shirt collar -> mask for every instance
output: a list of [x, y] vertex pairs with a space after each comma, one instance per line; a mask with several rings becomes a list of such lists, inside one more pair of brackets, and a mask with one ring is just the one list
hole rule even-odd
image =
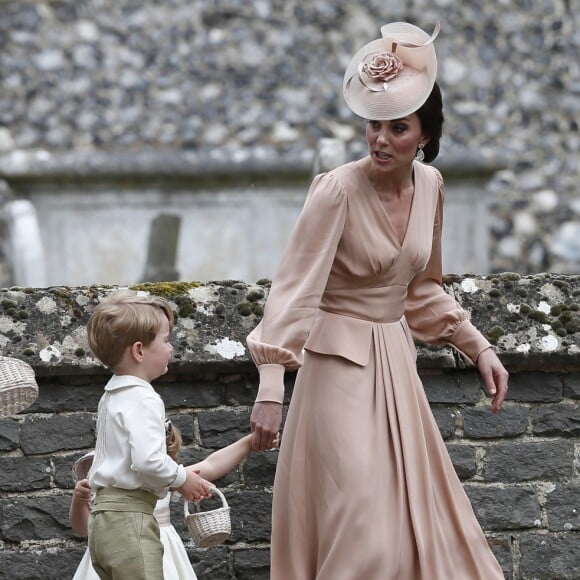
[[105, 387], [105, 391], [110, 391], [131, 386], [140, 386], [154, 390], [150, 383], [140, 378], [130, 375], [113, 375], [110, 379]]

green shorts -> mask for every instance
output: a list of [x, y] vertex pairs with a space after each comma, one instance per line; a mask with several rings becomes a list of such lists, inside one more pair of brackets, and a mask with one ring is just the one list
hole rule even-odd
[[105, 488], [97, 491], [88, 524], [88, 544], [93, 567], [102, 580], [163, 580], [163, 546], [160, 540], [159, 526], [153, 515], [153, 511], [158, 498], [152, 493], [142, 490], [127, 490], [116, 488]]

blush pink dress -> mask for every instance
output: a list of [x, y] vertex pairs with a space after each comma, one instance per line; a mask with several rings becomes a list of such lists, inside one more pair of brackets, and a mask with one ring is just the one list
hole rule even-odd
[[261, 323], [249, 334], [248, 345], [266, 391], [272, 390], [266, 383], [280, 381], [285, 369], [299, 369], [283, 434], [274, 487], [271, 550], [271, 580], [503, 580], [502, 570], [492, 553], [452, 465], [417, 374], [413, 336], [426, 342], [451, 344], [473, 361], [490, 345], [471, 324], [466, 313], [441, 287], [441, 239], [443, 182], [438, 170], [414, 161], [415, 190], [405, 239], [401, 245], [377, 194], [360, 166], [354, 161], [315, 178], [274, 280]]

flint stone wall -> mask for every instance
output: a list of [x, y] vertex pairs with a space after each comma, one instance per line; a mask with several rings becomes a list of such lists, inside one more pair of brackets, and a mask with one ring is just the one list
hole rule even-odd
[[462, 168], [474, 161], [494, 169], [494, 175], [482, 192], [490, 202], [490, 271], [580, 272], [579, 134], [580, 88], [578, 61], [580, 11], [572, 0], [500, 0], [485, 2], [453, 2], [449, 0], [319, 0], [310, 4], [300, 0], [172, 0], [159, 3], [130, 0], [0, 0], [0, 69], [3, 75], [0, 99], [0, 174], [20, 197], [28, 195], [23, 182], [71, 162], [61, 176], [72, 180], [77, 165], [85, 165], [100, 155], [110, 159], [103, 172], [114, 173], [117, 153], [159, 155], [159, 164], [174, 154], [184, 154], [191, 166], [218, 163], [226, 172], [234, 165], [271, 167], [289, 167], [309, 173], [318, 139], [329, 136], [346, 141], [351, 159], [365, 154], [364, 122], [350, 113], [341, 96], [342, 76], [351, 55], [363, 44], [378, 37], [381, 23], [407, 19], [429, 31], [440, 18], [443, 30], [436, 43], [439, 60], [439, 78], [446, 104], [446, 121], [440, 164]]
[[[545, 275], [525, 276], [507, 273], [488, 277], [447, 277], [444, 287], [471, 312], [474, 323], [491, 339], [511, 373], [509, 397], [501, 414], [491, 415], [478, 374], [447, 347], [431, 348], [420, 345], [418, 363], [429, 401], [456, 468], [507, 579], [578, 580], [580, 527], [580, 357], [579, 276]], [[13, 288], [0, 290], [0, 346], [4, 354], [26, 360], [35, 368], [40, 388], [40, 399], [22, 414], [0, 420], [0, 577], [15, 580], [61, 580], [72, 576], [86, 543], [72, 533], [67, 519], [72, 490], [71, 465], [95, 443], [95, 413], [107, 374], [90, 355], [84, 329], [91, 310], [113, 287], [56, 287], [44, 289]], [[174, 336], [174, 360], [167, 375], [156, 381], [156, 388], [164, 399], [168, 415], [180, 428], [184, 436], [183, 462], [191, 463], [247, 433], [251, 406], [256, 395], [258, 376], [245, 347], [245, 337], [260, 319], [269, 284], [264, 280], [254, 284], [232, 281], [202, 283], [143, 284], [136, 288], [164, 295], [172, 302], [178, 316]], [[277, 451], [252, 454], [236, 470], [218, 482], [232, 506], [233, 535], [223, 547], [197, 551], [187, 536], [179, 503], [173, 506], [173, 522], [184, 540], [200, 580], [267, 580], [271, 494]], [[287, 377], [289, 399], [293, 382], [292, 373]]]

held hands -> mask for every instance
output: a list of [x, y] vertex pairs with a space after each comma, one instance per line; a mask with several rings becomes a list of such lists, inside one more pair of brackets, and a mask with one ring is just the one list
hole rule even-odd
[[492, 348], [489, 348], [481, 352], [477, 360], [477, 365], [484, 380], [487, 392], [492, 398], [491, 409], [493, 413], [497, 413], [500, 409], [507, 393], [509, 375]]
[[176, 489], [177, 491], [190, 501], [197, 501], [211, 497], [211, 488], [214, 486], [209, 482], [201, 477], [198, 472], [190, 468], [186, 468], [186, 480], [182, 486]]
[[264, 451], [274, 447], [279, 431], [282, 419], [282, 404], [274, 402], [268, 402], [264, 401], [255, 403], [251, 415], [250, 424], [253, 434], [251, 446], [253, 451]]

